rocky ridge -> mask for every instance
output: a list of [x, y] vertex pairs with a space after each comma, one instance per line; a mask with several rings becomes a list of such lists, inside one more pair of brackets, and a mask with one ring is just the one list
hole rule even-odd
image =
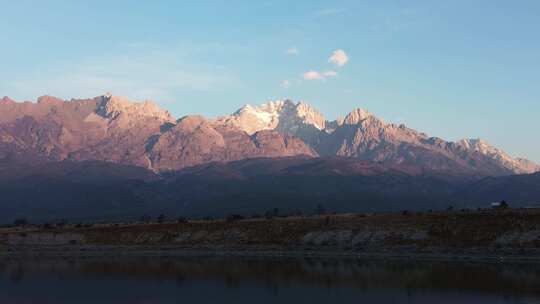
[[466, 139], [455, 142], [446, 141], [437, 137], [433, 137], [409, 128], [402, 124], [398, 125], [385, 122], [364, 109], [358, 108], [347, 114], [344, 119], [328, 121], [315, 109], [302, 102], [295, 103], [289, 100], [269, 102], [258, 107], [247, 105], [229, 116], [218, 119], [219, 122], [230, 123], [249, 133], [262, 129], [273, 130], [300, 138], [316, 151], [321, 156], [331, 156], [352, 157], [395, 165], [404, 165], [417, 166], [426, 171], [432, 171], [461, 174], [486, 175], [499, 175], [533, 173], [540, 170], [540, 166], [531, 161], [520, 158], [513, 158], [501, 150], [480, 139]]
[[131, 101], [125, 98], [106, 94], [90, 99], [74, 99], [68, 102], [48, 95], [38, 98], [37, 103], [27, 102], [18, 103], [6, 97], [0, 99], [0, 158], [40, 159], [57, 161], [62, 160], [97, 160], [144, 167], [157, 171], [170, 171], [211, 162], [226, 162], [250, 158], [300, 156], [350, 157], [384, 164], [417, 167], [423, 172], [437, 172], [442, 174], [492, 176], [535, 172], [540, 170], [538, 165], [525, 159], [513, 158], [482, 140], [464, 140], [452, 142], [429, 136], [402, 125], [387, 123], [363, 109], [355, 109], [342, 119], [327, 121], [321, 113], [306, 103], [287, 100], [272, 101], [260, 106], [245, 106], [232, 114], [214, 119], [193, 115], [176, 120], [171, 114], [149, 101], [141, 103]]
[[64, 160], [97, 160], [145, 167], [156, 171], [177, 170], [185, 167], [213, 161], [231, 161], [247, 158], [303, 155], [316, 156], [315, 152], [300, 140], [291, 136], [268, 130], [248, 134], [236, 128], [224, 125], [217, 125], [200, 116], [189, 116], [176, 120], [166, 111], [149, 101], [141, 103], [132, 102], [124, 98], [107, 94], [91, 99], [65, 101], [49, 96], [40, 97], [37, 103], [26, 102], [16, 103], [5, 96], [0, 104], [0, 158], [36, 159], [57, 161]]

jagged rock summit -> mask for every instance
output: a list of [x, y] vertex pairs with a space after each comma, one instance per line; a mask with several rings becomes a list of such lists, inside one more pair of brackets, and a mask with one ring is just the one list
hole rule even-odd
[[260, 106], [247, 105], [230, 115], [217, 119], [218, 123], [228, 124], [250, 133], [260, 130], [273, 130], [300, 138], [317, 152], [321, 156], [333, 156], [350, 157], [391, 164], [417, 166], [428, 172], [442, 172], [455, 174], [492, 175], [501, 175], [540, 172], [540, 166], [528, 160], [511, 157], [503, 151], [492, 146], [481, 140], [463, 140], [456, 142], [450, 142], [418, 132], [405, 126], [388, 123], [362, 108], [357, 108], [346, 115], [344, 119], [329, 121], [317, 110], [304, 102], [295, 103], [289, 100], [270, 101]]
[[131, 101], [126, 98], [107, 94], [90, 99], [75, 99], [67, 101], [48, 96], [39, 97], [37, 103], [26, 102], [20, 103], [12, 102], [6, 98], [2, 99], [0, 115], [0, 158], [27, 158], [56, 161], [63, 160], [99, 160], [145, 167], [157, 171], [176, 170], [212, 161], [230, 161], [248, 158], [305, 155], [313, 157], [317, 154], [299, 139], [270, 130], [248, 134], [235, 128], [214, 124], [202, 117], [196, 116], [189, 116], [177, 121], [166, 111], [149, 101], [140, 103]]
[[117, 96], [107, 93], [101, 97], [102, 101], [100, 102], [96, 111], [96, 114], [100, 115], [106, 118], [114, 118], [120, 115], [128, 116], [132, 119], [142, 119], [146, 117], [150, 117], [157, 120], [167, 122], [174, 122], [174, 119], [168, 111], [162, 109], [153, 102], [148, 100], [140, 103], [130, 101], [128, 98]]
[[465, 140], [450, 142], [418, 132], [405, 126], [387, 123], [362, 108], [356, 109], [341, 119], [329, 121], [318, 111], [306, 103], [287, 100], [272, 101], [259, 106], [247, 105], [230, 115], [212, 119], [191, 115], [177, 120], [167, 111], [162, 109], [151, 101], [133, 102], [126, 98], [107, 94], [89, 99], [74, 99], [67, 101], [50, 96], [42, 96], [35, 102], [17, 102], [5, 97], [0, 100], [0, 158], [15, 158], [56, 161], [61, 160], [97, 160], [145, 167], [155, 171], [179, 170], [188, 167], [213, 162], [226, 162], [251, 158], [300, 156], [309, 157], [347, 157], [384, 164], [413, 167], [425, 174], [437, 174], [491, 176], [540, 171], [539, 165], [525, 159], [515, 158], [481, 140]]

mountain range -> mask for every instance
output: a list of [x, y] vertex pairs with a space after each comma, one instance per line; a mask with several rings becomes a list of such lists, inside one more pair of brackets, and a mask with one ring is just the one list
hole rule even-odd
[[234, 214], [253, 215], [277, 208], [285, 213], [310, 213], [322, 206], [328, 211], [349, 212], [445, 209], [449, 206], [458, 208], [487, 207], [490, 202], [505, 199], [515, 206], [532, 206], [540, 202], [540, 167], [531, 161], [515, 158], [479, 139], [468, 139], [452, 142], [424, 134], [401, 125], [387, 123], [362, 108], [354, 110], [341, 119], [330, 121], [308, 104], [286, 100], [269, 102], [259, 106], [245, 106], [229, 115], [210, 119], [193, 115], [177, 119], [150, 101], [139, 103], [124, 98], [108, 94], [92, 98], [66, 101], [45, 95], [34, 102], [17, 102], [5, 96], [0, 102], [0, 222], [8, 222], [18, 217], [45, 220], [63, 218], [121, 219], [161, 214], [201, 217]]
[[533, 173], [540, 170], [540, 166], [526, 159], [515, 158], [479, 139], [467, 139], [451, 142], [416, 131], [405, 126], [387, 123], [363, 109], [354, 109], [342, 119], [329, 121], [318, 111], [306, 103], [287, 100], [272, 101], [256, 107], [247, 105], [230, 115], [212, 119], [191, 115], [176, 119], [168, 112], [148, 100], [142, 103], [132, 102], [125, 98], [106, 94], [95, 98], [65, 101], [55, 97], [45, 96], [38, 98], [37, 102], [16, 102], [7, 97], [0, 100], [0, 158], [55, 161], [68, 160], [76, 161], [96, 160], [143, 167], [156, 172], [174, 171], [210, 162], [227, 162], [252, 158], [270, 158], [296, 156], [319, 157], [347, 157], [376, 162], [391, 166], [407, 166], [423, 174], [442, 174], [456, 176], [499, 176], [513, 174]]

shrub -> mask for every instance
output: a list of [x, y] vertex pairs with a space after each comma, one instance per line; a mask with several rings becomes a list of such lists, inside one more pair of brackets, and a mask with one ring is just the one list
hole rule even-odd
[[62, 228], [66, 226], [68, 224], [68, 220], [66, 219], [63, 219], [59, 220], [56, 224], [56, 225], [58, 228]]
[[230, 223], [233, 222], [240, 220], [243, 220], [244, 218], [243, 216], [236, 214], [232, 214], [234, 215], [230, 215], [226, 217], [226, 222]]

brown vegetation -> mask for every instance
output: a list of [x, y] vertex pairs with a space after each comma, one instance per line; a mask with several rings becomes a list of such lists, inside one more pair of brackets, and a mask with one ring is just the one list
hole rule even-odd
[[390, 252], [415, 253], [430, 252], [461, 253], [512, 252], [512, 254], [527, 254], [540, 248], [540, 210], [524, 210], [457, 211], [434, 213], [430, 212], [422, 213], [361, 214], [327, 215], [310, 217], [262, 218], [248, 219], [232, 216], [224, 220], [193, 221], [185, 220], [159, 223], [117, 224], [102, 224], [89, 227], [82, 225], [69, 225], [62, 228], [49, 229], [41, 228], [13, 228], [0, 231], [0, 243], [12, 247], [60, 245], [121, 246], [125, 248], [143, 246], [149, 248], [172, 247], [177, 249], [266, 250], [330, 250], [354, 252]]

